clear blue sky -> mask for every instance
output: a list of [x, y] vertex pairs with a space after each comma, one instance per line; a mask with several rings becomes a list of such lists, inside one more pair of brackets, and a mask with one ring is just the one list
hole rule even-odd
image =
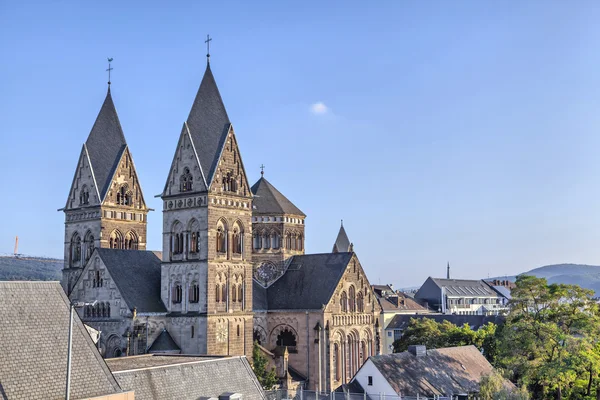
[[56, 211], [65, 204], [82, 143], [86, 140], [106, 93], [106, 57], [114, 57], [112, 92], [149, 206], [158, 209], [149, 216], [149, 249], [160, 249], [162, 220], [160, 200], [153, 197], [162, 190], [182, 123], [186, 119], [206, 65], [205, 35], [212, 34], [211, 64], [239, 141], [245, 166], [253, 183], [259, 176], [261, 162], [267, 166], [265, 176], [307, 214], [307, 251], [330, 252], [341, 218], [371, 281], [407, 286], [420, 285], [429, 275], [443, 276], [449, 260], [455, 277], [474, 278], [519, 272], [545, 264], [568, 262], [600, 264], [600, 5], [594, 1], [484, 2], [480, 1], [298, 2], [121, 2], [0, 2], [0, 165], [1, 207], [0, 253], [12, 253], [15, 235], [19, 235], [21, 253], [62, 257], [64, 214]]

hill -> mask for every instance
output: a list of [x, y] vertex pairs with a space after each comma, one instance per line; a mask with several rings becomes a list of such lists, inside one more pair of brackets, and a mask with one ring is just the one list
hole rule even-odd
[[[523, 275], [531, 275], [546, 278], [549, 283], [575, 284], [585, 288], [591, 289], [600, 295], [600, 266], [576, 264], [555, 264], [536, 268], [523, 273]], [[507, 279], [512, 281], [516, 280], [516, 276], [509, 276], [507, 277], [499, 277], [495, 279]]]
[[18, 257], [8, 256], [0, 256], [0, 280], [50, 280], [59, 281], [61, 278], [61, 270], [63, 266], [63, 259], [58, 259], [44, 258], [29, 256], [22, 256]]

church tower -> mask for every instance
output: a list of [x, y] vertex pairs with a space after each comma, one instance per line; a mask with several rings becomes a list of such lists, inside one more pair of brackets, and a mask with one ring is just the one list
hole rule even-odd
[[146, 242], [147, 214], [149, 210], [146, 206], [131, 154], [125, 139], [113, 101], [109, 87], [105, 100], [89, 135], [82, 147], [74, 177], [65, 207], [58, 211], [64, 211], [65, 217], [64, 264], [62, 282], [65, 291], [68, 295], [95, 248], [139, 249], [145, 250]]
[[251, 223], [252, 197], [233, 127], [228, 116], [208, 62], [205, 72], [189, 115], [182, 128], [164, 190], [161, 197], [163, 201], [163, 259], [161, 277], [161, 297], [168, 310], [168, 330], [184, 353], [246, 355], [251, 356], [253, 343]]
[[285, 260], [295, 255], [304, 255], [305, 214], [288, 199], [268, 181], [264, 177], [264, 172], [261, 172], [261, 177], [251, 188], [254, 197], [252, 215], [252, 225], [253, 239], [252, 243], [254, 274], [255, 279], [263, 285], [267, 285], [285, 272]]

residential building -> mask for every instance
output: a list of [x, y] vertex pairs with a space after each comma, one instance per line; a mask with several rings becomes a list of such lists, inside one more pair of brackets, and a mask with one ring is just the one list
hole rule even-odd
[[507, 299], [500, 292], [495, 290], [483, 280], [442, 279], [429, 277], [424, 283], [414, 296], [417, 301], [425, 302], [431, 308], [443, 314], [476, 315], [493, 315], [502, 314], [507, 311]]
[[[369, 397], [374, 399], [386, 396], [435, 398], [436, 397], [466, 399], [479, 392], [479, 383], [482, 375], [492, 374], [493, 368], [477, 348], [472, 346], [466, 346], [443, 348], [430, 350], [422, 346], [410, 346], [408, 351], [400, 353], [370, 357], [353, 379], [366, 393]], [[514, 385], [505, 379], [504, 384], [507, 389], [513, 389]]]
[[394, 290], [392, 285], [372, 285], [373, 292], [381, 308], [381, 313], [379, 317], [380, 325], [383, 329], [382, 349], [381, 350], [382, 354], [391, 354], [393, 351], [393, 342], [399, 338], [398, 331], [394, 329], [389, 329], [388, 326], [396, 315], [412, 315], [423, 314], [427, 315], [432, 312], [418, 303], [412, 298], [401, 292]]

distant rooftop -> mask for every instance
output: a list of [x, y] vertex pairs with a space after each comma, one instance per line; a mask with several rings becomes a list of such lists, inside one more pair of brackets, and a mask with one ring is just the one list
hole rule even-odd
[[431, 278], [441, 289], [443, 287], [446, 295], [457, 296], [496, 296], [496, 293], [486, 284], [480, 280], [471, 280], [449, 279]]
[[220, 356], [208, 356], [166, 355], [161, 355], [145, 354], [145, 355], [111, 358], [105, 360], [108, 366], [112, 372], [134, 370], [164, 366], [169, 366], [189, 363], [193, 363], [217, 359], [224, 358]]

